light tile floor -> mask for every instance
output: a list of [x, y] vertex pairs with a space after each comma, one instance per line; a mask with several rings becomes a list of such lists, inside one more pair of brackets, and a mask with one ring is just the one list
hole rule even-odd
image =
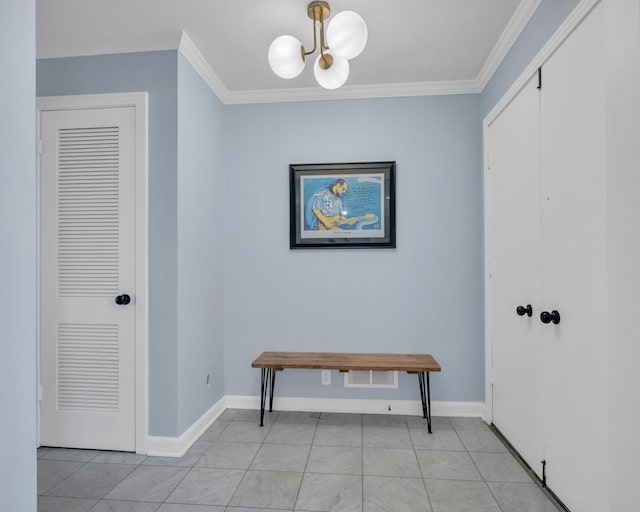
[[490, 429], [478, 418], [433, 417], [433, 434], [427, 434], [425, 419], [405, 416], [287, 412], [267, 413], [264, 427], [258, 427], [258, 411], [227, 410], [201, 437], [182, 458], [147, 457], [128, 453], [42, 448], [38, 452], [38, 512], [246, 512], [283, 511], [339, 512], [558, 512], [556, 507]]

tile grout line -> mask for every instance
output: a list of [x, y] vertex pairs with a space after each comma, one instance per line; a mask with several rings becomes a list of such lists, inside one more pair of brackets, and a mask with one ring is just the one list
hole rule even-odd
[[98, 503], [97, 503], [91, 508], [95, 508], [100, 501], [104, 500], [104, 498], [129, 476], [132, 472], [133, 473], [140, 464], [136, 465], [132, 465], [135, 466], [125, 475], [110, 489], [105, 493], [102, 497], [98, 498]]
[[421, 465], [419, 461], [418, 456], [415, 445], [411, 436], [410, 428], [407, 422], [407, 427], [408, 433], [413, 449], [415, 459], [418, 466], [418, 470], [420, 471], [421, 478], [425, 491], [427, 498], [427, 502], [429, 506], [430, 511], [433, 512], [434, 510], [426, 483], [426, 480], [423, 473]]
[[[264, 442], [270, 431], [272, 427], [275, 422], [275, 415], [274, 420], [269, 424], [268, 429], [260, 442], [260, 446], [249, 463], [235, 489], [229, 500], [225, 506], [225, 511], [229, 506], [233, 499], [236, 495], [252, 465], [256, 458], [258, 454], [264, 445]], [[258, 428], [267, 428], [265, 426]], [[223, 434], [221, 432], [218, 438]], [[231, 424], [232, 420], [228, 423]], [[224, 431], [229, 425], [222, 431]]]
[[302, 476], [298, 488], [295, 499], [293, 503], [293, 510], [295, 510], [297, 505], [302, 487], [307, 470], [308, 465], [312, 449], [313, 449], [313, 445], [319, 424], [319, 421], [322, 413], [320, 413], [315, 425], [314, 432], [311, 441], [311, 443], [305, 464], [305, 466], [303, 469]]
[[[202, 454], [192, 465], [188, 466], [182, 466], [162, 465], [158, 466], [148, 465], [154, 467], [172, 467], [187, 470], [185, 474], [171, 489], [161, 503], [160, 501], [158, 509], [163, 505], [169, 502], [166, 501], [171, 495], [182, 483], [191, 473], [193, 469], [195, 469], [196, 465], [204, 456], [206, 452], [211, 446], [209, 446]], [[192, 447], [201, 440], [201, 436], [193, 443]], [[213, 444], [213, 441], [207, 441], [211, 445]], [[188, 449], [183, 456], [183, 457], [188, 453]], [[231, 422], [228, 424], [223, 431], [228, 427]], [[219, 437], [222, 432], [217, 436]]]
[[[103, 462], [93, 462], [101, 455], [111, 453], [110, 451], [100, 450], [90, 459], [86, 461], [61, 461], [64, 462], [82, 462], [82, 465], [80, 466], [70, 474], [58, 483], [49, 488], [46, 492], [61, 484], [71, 477], [74, 474], [84, 468], [90, 463], [97, 464], [102, 464], [106, 466], [110, 464], [116, 464], [120, 466], [133, 466], [133, 468], [126, 474], [112, 487], [108, 490], [100, 497], [93, 497], [87, 498], [76, 496], [71, 497], [69, 496], [53, 496], [49, 495], [49, 497], [60, 498], [97, 500], [86, 512], [89, 512], [99, 505], [109, 493], [130, 475], [136, 468], [140, 466], [143, 460], [146, 460], [146, 457], [141, 461], [136, 464]], [[48, 495], [43, 494], [38, 496], [44, 497]], [[39, 459], [42, 460], [53, 460], [51, 459]], [[56, 450], [54, 447], [52, 451]]]
[[[57, 483], [52, 485], [40, 494], [37, 491], [37, 496], [46, 496], [45, 493], [51, 491], [55, 487], [63, 483], [82, 468], [84, 468], [89, 462], [99, 455], [97, 454], [90, 459], [86, 461], [71, 460], [67, 460], [47, 459], [46, 455], [40, 459], [36, 459], [36, 463], [42, 460], [46, 460], [56, 462], [77, 462], [81, 464], [68, 475]], [[51, 447], [51, 451], [47, 453], [53, 453], [59, 450], [79, 450], [77, 449], [59, 448]]]
[[[178, 488], [191, 472], [194, 469], [195, 465], [200, 459], [197, 460], [192, 466], [188, 466], [186, 467], [187, 471], [184, 476], [180, 479], [174, 487], [168, 492], [166, 496], [163, 500], [160, 505], [161, 506], [167, 502], [166, 500], [170, 497], [173, 492]], [[168, 466], [171, 467], [178, 467], [183, 468], [185, 467], [179, 466]]]
[[[471, 459], [472, 463], [476, 469], [486, 487], [489, 491], [500, 511], [505, 512], [500, 503], [497, 497], [489, 485], [487, 480], [478, 467], [476, 462], [471, 455], [471, 452], [467, 448], [459, 434], [457, 430], [454, 425], [454, 430], [457, 436], [465, 450], [469, 458]], [[477, 453], [476, 451], [472, 453]]]

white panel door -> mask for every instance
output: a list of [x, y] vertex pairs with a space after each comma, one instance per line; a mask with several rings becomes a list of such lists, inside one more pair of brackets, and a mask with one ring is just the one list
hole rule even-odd
[[[40, 186], [40, 242], [41, 274], [40, 370], [42, 391], [40, 417], [41, 445], [135, 451], [135, 122], [135, 107], [98, 109], [43, 111], [41, 119], [42, 146]], [[126, 304], [125, 294], [130, 297], [130, 303]]]
[[606, 207], [605, 114], [602, 5], [600, 4], [575, 30], [543, 67], [543, 85], [541, 93], [541, 120], [543, 271], [542, 308], [547, 311], [558, 310], [561, 323], [543, 325], [545, 457], [547, 461], [547, 484], [572, 511], [597, 512], [609, 509], [606, 502], [607, 470], [607, 444], [606, 275]]
[[[537, 87], [537, 76], [530, 80], [513, 100], [487, 128], [489, 155], [487, 178], [487, 234], [490, 246], [490, 297], [493, 380], [493, 422], [534, 470], [540, 475], [542, 454], [541, 377], [542, 342], [538, 308], [541, 295], [540, 213], [539, 93]], [[524, 309], [531, 306], [533, 316], [516, 314], [518, 305]]]

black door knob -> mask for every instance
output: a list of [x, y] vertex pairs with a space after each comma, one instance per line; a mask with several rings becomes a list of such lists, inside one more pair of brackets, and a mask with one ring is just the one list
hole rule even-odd
[[124, 294], [115, 297], [115, 303], [118, 305], [126, 305], [130, 303], [131, 299], [129, 295], [128, 294]]
[[541, 321], [546, 324], [551, 323], [555, 324], [559, 324], [560, 322], [560, 315], [558, 311], [554, 310], [550, 312], [546, 311], [543, 311], [540, 316]]
[[532, 315], [532, 307], [529, 303], [526, 307], [522, 306], [517, 306], [516, 311], [518, 316], [524, 316], [525, 314], [529, 317], [533, 316]]

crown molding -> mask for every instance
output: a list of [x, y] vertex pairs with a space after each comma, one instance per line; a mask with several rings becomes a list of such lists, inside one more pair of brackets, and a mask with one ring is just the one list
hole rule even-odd
[[319, 87], [288, 89], [276, 89], [232, 92], [228, 92], [223, 99], [219, 94], [219, 99], [226, 104], [273, 103], [282, 102], [315, 101], [350, 99], [365, 99], [399, 97], [459, 94], [472, 94], [480, 92], [476, 80], [459, 80], [461, 81], [404, 83], [357, 86], [358, 85], [348, 85], [336, 90], [326, 90]]
[[470, 94], [480, 92], [476, 80], [469, 80], [368, 85], [363, 86], [349, 85], [330, 91], [317, 87], [284, 89], [274, 89], [239, 91], [229, 91], [186, 33], [182, 31], [178, 49], [223, 104], [240, 104], [335, 100], [342, 99], [366, 99], [392, 97], [421, 96], [456, 94]]
[[564, 41], [576, 28], [591, 11], [602, 0], [581, 0], [569, 15], [548, 40], [542, 48], [523, 71], [503, 96], [487, 115], [484, 120], [485, 127], [491, 124], [499, 114], [512, 100], [517, 93], [527, 82], [539, 67], [543, 66], [545, 63]]
[[219, 99], [222, 103], [227, 104], [227, 99], [230, 94], [228, 90], [209, 64], [185, 32], [183, 30], [177, 49], [187, 60]]
[[85, 39], [80, 42], [76, 41], [72, 43], [61, 41], [38, 41], [36, 55], [40, 59], [76, 56], [85, 56], [152, 51], [175, 50], [179, 43], [178, 36], [164, 33], [142, 37], [134, 39], [120, 40], [115, 37], [107, 39]]
[[489, 56], [485, 62], [476, 80], [479, 90], [482, 91], [493, 75], [539, 6], [542, 0], [524, 0], [519, 6], [501, 35]]

